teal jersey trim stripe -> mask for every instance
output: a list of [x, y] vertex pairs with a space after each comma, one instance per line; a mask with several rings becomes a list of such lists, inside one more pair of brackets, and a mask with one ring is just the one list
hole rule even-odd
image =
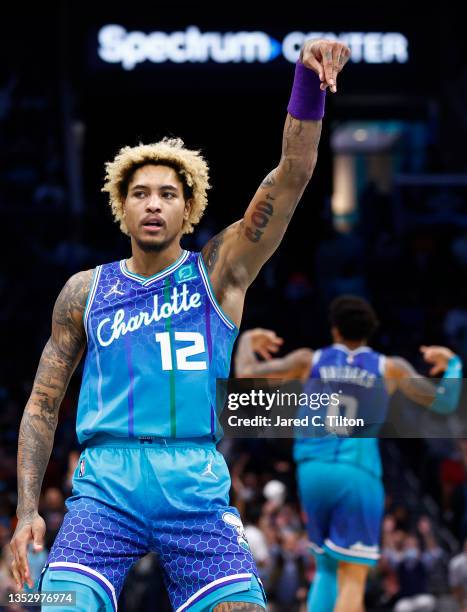
[[234, 334], [231, 339], [227, 358], [225, 364], [226, 369], [227, 371], [227, 375], [231, 374], [230, 373], [231, 362], [231, 358], [233, 350], [233, 347], [237, 337], [237, 334]]
[[[169, 372], [170, 407], [170, 421], [171, 437], [176, 437], [176, 394], [175, 371], [173, 367]], [[168, 331], [170, 336], [170, 347], [172, 364], [175, 364], [174, 357], [175, 359], [174, 350], [174, 337], [172, 327], [172, 315], [166, 319], [165, 326], [166, 331]], [[171, 279], [169, 276], [164, 282], [164, 299], [168, 302], [170, 301]]]
[[173, 272], [187, 260], [189, 256], [189, 251], [183, 250], [179, 258], [167, 268], [164, 269], [154, 275], [149, 277], [145, 277], [133, 272], [129, 271], [126, 264], [126, 260], [120, 260], [120, 270], [124, 276], [140, 283], [144, 286], [148, 286], [157, 281], [161, 280]]
[[100, 265], [95, 268], [90, 289], [87, 298], [85, 308], [83, 314], [83, 324], [87, 338], [88, 336], [88, 321], [91, 307], [96, 293], [99, 280], [102, 268], [102, 266]]
[[198, 257], [198, 264], [203, 281], [209, 298], [215, 310], [221, 319], [230, 330], [235, 330], [238, 334], [238, 328], [232, 320], [224, 313], [215, 296], [210, 279], [203, 260], [202, 253], [200, 253]]

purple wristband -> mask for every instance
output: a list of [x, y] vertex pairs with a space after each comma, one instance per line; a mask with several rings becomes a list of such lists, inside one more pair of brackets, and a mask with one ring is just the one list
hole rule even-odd
[[287, 110], [294, 118], [304, 120], [321, 120], [324, 115], [326, 92], [320, 89], [320, 80], [318, 75], [312, 70], [306, 67], [298, 60], [296, 64], [295, 75], [290, 99]]

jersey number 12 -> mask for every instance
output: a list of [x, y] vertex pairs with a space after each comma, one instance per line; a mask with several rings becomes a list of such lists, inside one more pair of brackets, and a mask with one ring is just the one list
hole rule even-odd
[[173, 332], [174, 342], [178, 342], [191, 343], [187, 346], [177, 348], [173, 352], [172, 347], [171, 337], [169, 332], [155, 333], [156, 342], [160, 343], [161, 351], [161, 356], [162, 370], [173, 370], [173, 353], [175, 353], [176, 367], [177, 370], [207, 370], [207, 364], [205, 360], [191, 361], [187, 361], [188, 357], [192, 357], [200, 354], [205, 353], [205, 344], [203, 335], [197, 332]]

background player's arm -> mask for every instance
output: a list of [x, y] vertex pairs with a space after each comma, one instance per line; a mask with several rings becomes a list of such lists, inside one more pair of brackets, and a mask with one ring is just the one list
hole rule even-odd
[[[391, 393], [398, 390], [411, 400], [425, 407], [432, 407], [434, 401], [436, 401], [438, 388], [432, 381], [418, 373], [412, 365], [406, 360], [400, 357], [391, 357], [386, 359], [385, 378], [386, 382]], [[430, 375], [435, 376], [441, 374], [447, 369], [449, 361], [456, 356], [451, 350], [445, 347], [437, 346], [424, 346], [420, 349], [426, 362], [432, 365], [430, 371]]]
[[20, 426], [18, 448], [18, 500], [17, 511], [18, 523], [10, 545], [14, 556], [13, 571], [15, 579], [20, 588], [25, 581], [32, 585], [26, 555], [28, 542], [33, 538], [36, 548], [41, 546], [45, 530], [44, 520], [37, 513], [42, 482], [52, 449], [55, 431], [57, 425], [59, 408], [71, 377], [84, 351], [86, 338], [82, 320], [93, 271], [79, 272], [68, 280], [57, 299], [53, 311], [51, 336], [42, 353], [30, 397], [25, 408]]
[[[281, 158], [277, 167], [265, 178], [250, 203], [243, 218], [230, 226], [209, 241], [202, 250], [203, 256], [217, 299], [226, 312], [236, 323], [240, 322], [245, 292], [264, 264], [272, 255], [280, 243], [297, 205], [314, 171], [321, 131], [322, 120], [299, 120], [287, 114], [283, 133]], [[351, 52], [342, 43], [320, 40], [306, 42], [302, 50], [302, 62], [320, 75], [322, 81], [331, 86], [349, 58]]]
[[[260, 328], [256, 328], [242, 333], [240, 337], [235, 358], [235, 375], [239, 378], [274, 378], [304, 380], [308, 378], [312, 362], [313, 352], [309, 349], [304, 348], [293, 351], [281, 358], [273, 358], [271, 354], [278, 351], [283, 342], [273, 331]], [[266, 361], [259, 361], [257, 354], [261, 355]]]

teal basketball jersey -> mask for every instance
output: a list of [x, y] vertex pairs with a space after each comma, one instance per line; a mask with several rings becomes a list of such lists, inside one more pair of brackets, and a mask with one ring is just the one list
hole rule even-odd
[[[345, 345], [336, 344], [314, 352], [313, 364], [305, 389], [309, 393], [326, 391], [330, 394], [334, 392], [339, 396], [339, 407], [329, 405], [320, 416], [327, 426], [320, 429], [316, 438], [306, 437], [297, 437], [294, 448], [295, 460], [299, 462], [313, 460], [328, 462], [352, 464], [376, 476], [381, 476], [382, 470], [377, 433], [384, 423], [389, 405], [389, 395], [384, 383], [385, 357], [366, 346], [351, 351]], [[346, 428], [342, 431], [333, 427], [333, 423], [340, 423], [340, 417], [361, 419], [365, 425], [363, 430], [357, 433], [362, 437], [351, 437], [355, 433]]]
[[232, 348], [239, 329], [223, 312], [215, 298], [201, 254], [183, 251], [179, 259], [167, 268], [148, 278], [129, 271], [124, 260], [98, 266], [95, 271], [84, 315], [88, 346], [78, 407], [77, 432], [80, 443], [86, 443], [94, 436], [101, 434], [119, 437], [203, 438], [217, 440], [221, 433], [215, 410], [216, 378], [228, 378]]

